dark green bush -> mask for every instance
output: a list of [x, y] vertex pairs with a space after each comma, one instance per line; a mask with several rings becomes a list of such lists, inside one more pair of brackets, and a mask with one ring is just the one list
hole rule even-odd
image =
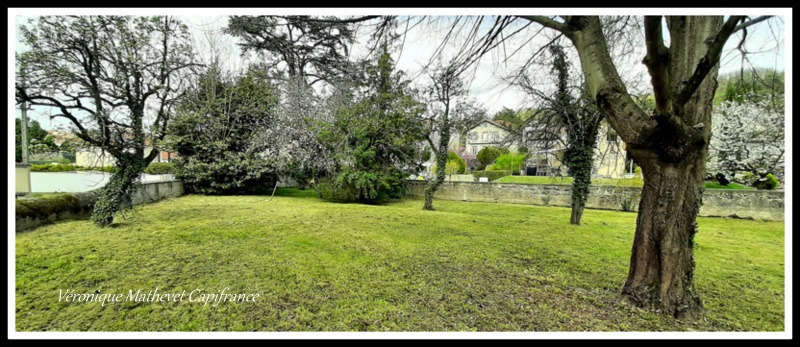
[[486, 170], [484, 171], [473, 171], [471, 174], [475, 177], [477, 182], [479, 177], [488, 177], [489, 181], [493, 181], [503, 177], [511, 175], [513, 173], [509, 170]]
[[483, 148], [479, 151], [476, 157], [479, 163], [478, 169], [484, 170], [487, 166], [495, 161], [500, 155], [504, 154], [501, 148], [491, 146]]
[[[333, 201], [346, 202], [377, 203], [387, 200], [402, 197], [406, 192], [405, 184], [406, 178], [422, 169], [417, 159], [421, 157], [419, 143], [424, 140], [424, 124], [418, 121], [425, 108], [408, 87], [409, 81], [402, 78], [402, 73], [395, 70], [387, 52], [379, 57], [377, 64], [366, 66], [365, 94], [354, 97], [350, 102], [335, 110], [332, 122], [321, 124], [317, 130], [317, 140], [326, 148], [328, 153], [337, 153], [331, 158], [334, 163], [327, 174], [327, 183], [317, 187], [321, 198]], [[463, 172], [466, 165], [457, 155], [452, 159], [460, 162], [459, 169]]]
[[175, 165], [172, 163], [168, 163], [154, 162], [149, 164], [147, 168], [145, 168], [144, 173], [149, 174], [157, 175], [164, 174], [175, 174]]
[[354, 202], [358, 200], [358, 195], [356, 190], [352, 186], [346, 185], [339, 185], [335, 184], [330, 181], [323, 181], [315, 184], [314, 188], [322, 199], [337, 202]]
[[314, 186], [322, 199], [339, 202], [381, 203], [389, 200], [402, 198], [406, 193], [405, 179], [406, 173], [401, 172], [390, 169], [379, 171], [370, 171], [359, 169], [348, 168], [343, 170], [339, 175], [332, 179], [322, 181]]
[[241, 194], [270, 194], [277, 180], [277, 176], [267, 162], [254, 155], [237, 152], [218, 150], [216, 160], [211, 160], [207, 157], [195, 156], [187, 156], [176, 161], [176, 177], [184, 182], [185, 189], [189, 192], [212, 195]]
[[260, 136], [275, 125], [278, 106], [278, 92], [264, 70], [253, 68], [238, 75], [226, 76], [214, 65], [201, 74], [202, 82], [189, 92], [178, 105], [176, 116], [171, 120], [168, 137], [164, 146], [177, 152], [179, 156], [174, 162], [176, 178], [182, 180], [187, 191], [204, 194], [271, 194], [277, 178], [276, 168], [254, 148]]
[[770, 173], [763, 177], [757, 180], [753, 183], [753, 187], [764, 190], [772, 190], [776, 189], [779, 183], [778, 179]]

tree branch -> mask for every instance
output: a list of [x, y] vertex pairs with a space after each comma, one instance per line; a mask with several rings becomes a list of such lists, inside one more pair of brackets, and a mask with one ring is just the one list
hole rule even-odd
[[676, 99], [675, 104], [679, 105], [684, 104], [690, 99], [711, 69], [718, 63], [725, 43], [732, 33], [734, 32], [738, 22], [742, 21], [746, 17], [742, 16], [731, 16], [724, 24], [720, 30], [710, 41], [708, 49], [705, 56], [701, 59], [689, 80], [684, 82], [684, 85], [678, 94]]
[[651, 81], [654, 91], [656, 105], [656, 109], [661, 113], [665, 113], [669, 105], [670, 93], [668, 86], [668, 71], [669, 51], [665, 46], [663, 40], [662, 25], [662, 16], [645, 16], [644, 20], [645, 36], [647, 52], [643, 62], [647, 67], [652, 78]]
[[554, 29], [560, 32], [565, 33], [570, 31], [569, 27], [564, 23], [558, 22], [548, 17], [542, 16], [519, 16], [519, 18], [528, 19], [526, 20], [532, 21], [549, 28]]
[[763, 21], [772, 17], [774, 16], [760, 16], [748, 21], [743, 23], [737, 26], [733, 31], [734, 32], [741, 30], [745, 28]]

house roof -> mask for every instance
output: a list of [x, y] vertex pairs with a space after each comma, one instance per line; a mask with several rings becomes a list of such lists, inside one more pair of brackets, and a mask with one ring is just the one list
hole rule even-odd
[[512, 130], [505, 126], [497, 122], [491, 120], [485, 119], [480, 122], [469, 129], [468, 131], [470, 131], [479, 126], [485, 123], [488, 123], [504, 130], [508, 132], [513, 132]]

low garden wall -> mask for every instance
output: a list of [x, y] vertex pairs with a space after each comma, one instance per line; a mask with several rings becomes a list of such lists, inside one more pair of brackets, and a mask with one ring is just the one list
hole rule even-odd
[[[571, 185], [553, 184], [546, 185], [464, 182], [444, 182], [435, 195], [436, 199], [484, 202], [493, 202], [559, 206], [569, 207], [571, 199]], [[768, 220], [784, 220], [784, 191], [747, 190], [706, 189], [703, 198], [703, 204], [700, 211], [700, 216], [715, 216], [749, 218]], [[640, 199], [641, 187], [590, 186], [589, 196], [586, 204], [586, 208], [599, 209], [636, 211]], [[408, 181], [409, 195], [413, 197], [424, 197], [424, 181]]]
[[[29, 196], [17, 197], [15, 211], [15, 231], [24, 231], [45, 224], [60, 220], [79, 218], [84, 218], [90, 214], [99, 190], [77, 193], [59, 193], [37, 194]], [[130, 202], [127, 206], [154, 202], [165, 198], [180, 196], [184, 194], [183, 182], [176, 180], [169, 181], [151, 182], [141, 184], [130, 197]]]

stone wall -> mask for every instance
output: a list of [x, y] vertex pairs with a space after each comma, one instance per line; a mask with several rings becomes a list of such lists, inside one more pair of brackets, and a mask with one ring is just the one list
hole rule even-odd
[[141, 184], [140, 188], [134, 192], [131, 198], [132, 204], [135, 205], [157, 201], [165, 198], [182, 196], [184, 194], [183, 183], [178, 180], [170, 180], [172, 181], [153, 182]]
[[[570, 207], [571, 198], [571, 185], [550, 184], [542, 185], [464, 182], [444, 182], [438, 190], [434, 198], [446, 200], [511, 203]], [[784, 191], [744, 190], [706, 189], [703, 198], [703, 204], [700, 211], [700, 216], [732, 216], [768, 220], [784, 220]], [[641, 191], [640, 187], [590, 186], [589, 197], [585, 206], [592, 209], [627, 210], [635, 211], [638, 206]], [[409, 195], [413, 197], [423, 197], [424, 182], [408, 181]]]
[[[88, 217], [97, 198], [98, 189], [87, 192], [54, 194], [50, 196], [27, 196], [17, 197], [16, 206], [15, 231], [21, 231], [31, 229], [46, 224], [61, 220], [83, 218]], [[169, 181], [151, 182], [141, 184], [131, 197], [131, 204], [136, 205], [153, 202], [166, 198], [177, 197], [184, 194], [183, 182], [176, 180]]]

